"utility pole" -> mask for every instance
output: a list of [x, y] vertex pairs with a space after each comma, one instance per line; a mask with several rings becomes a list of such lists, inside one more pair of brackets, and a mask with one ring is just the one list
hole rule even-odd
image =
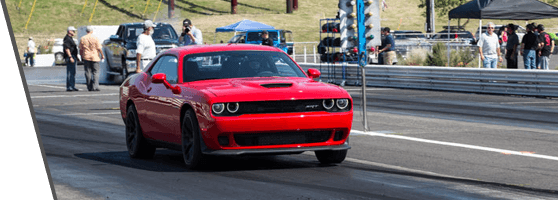
[[286, 12], [287, 14], [291, 14], [293, 11], [293, 0], [286, 0], [286, 7], [287, 11]]
[[237, 0], [231, 0], [231, 14], [237, 14]]
[[174, 14], [174, 0], [169, 0], [168, 3], [168, 18], [171, 19], [173, 18]]

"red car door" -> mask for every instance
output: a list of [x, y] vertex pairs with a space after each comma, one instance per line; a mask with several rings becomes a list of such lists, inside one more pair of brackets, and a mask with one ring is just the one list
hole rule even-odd
[[[152, 83], [150, 79], [147, 82], [146, 87], [145, 102], [142, 109], [144, 109], [144, 119], [141, 125], [144, 133], [147, 138], [162, 141], [176, 143], [180, 143], [180, 108], [182, 100], [169, 89], [167, 89], [162, 83]], [[167, 80], [170, 84], [177, 84], [178, 80], [178, 58], [173, 55], [166, 55], [161, 57], [153, 64], [155, 65], [147, 74], [151, 76], [158, 73], [165, 73]]]

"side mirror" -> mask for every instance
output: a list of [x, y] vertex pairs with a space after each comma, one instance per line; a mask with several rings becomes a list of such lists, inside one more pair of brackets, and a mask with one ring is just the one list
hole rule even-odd
[[308, 75], [311, 76], [309, 77], [313, 79], [315, 78], [319, 78], [321, 74], [319, 70], [317, 69], [311, 68], [309, 69], [308, 70]]
[[109, 39], [110, 39], [110, 41], [120, 42], [124, 40], [117, 35], [111, 35]]
[[166, 79], [166, 75], [163, 73], [157, 73], [152, 76], [152, 83], [160, 84], [160, 83], [164, 84], [167, 89], [171, 89], [174, 95], [175, 94], [179, 94], [181, 93], [181, 89], [180, 87], [176, 85], [174, 86], [170, 85], [170, 84]]
[[156, 73], [158, 74], [154, 74], [152, 77], [152, 82], [155, 83], [164, 83], [166, 80], [166, 75], [163, 73]]
[[281, 43], [286, 43], [286, 39], [285, 38], [281, 38], [280, 42], [281, 40]]

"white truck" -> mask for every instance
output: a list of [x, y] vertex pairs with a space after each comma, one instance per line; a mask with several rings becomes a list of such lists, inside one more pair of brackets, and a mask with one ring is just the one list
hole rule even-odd
[[[101, 44], [106, 40], [108, 40], [112, 34], [113, 34], [117, 31], [119, 26], [116, 25], [112, 26], [96, 25], [92, 25], [93, 31], [93, 35], [97, 37], [99, 40]], [[54, 53], [55, 59], [55, 63], [58, 64], [65, 64], [65, 62], [63, 53], [63, 38], [55, 38], [54, 43], [52, 51]], [[78, 28], [77, 33], [77, 40], [75, 37], [74, 40], [79, 47], [79, 42], [81, 38], [87, 34], [86, 29], [87, 26], [82, 26]]]

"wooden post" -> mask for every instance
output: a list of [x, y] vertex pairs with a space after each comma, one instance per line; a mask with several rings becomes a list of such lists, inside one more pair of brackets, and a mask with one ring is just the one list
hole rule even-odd
[[293, 0], [293, 10], [296, 10], [294, 11], [298, 10], [298, 0]]
[[237, 14], [237, 0], [231, 0], [231, 14]]
[[286, 0], [286, 1], [287, 12], [285, 13], [291, 14], [293, 11], [293, 0]]

